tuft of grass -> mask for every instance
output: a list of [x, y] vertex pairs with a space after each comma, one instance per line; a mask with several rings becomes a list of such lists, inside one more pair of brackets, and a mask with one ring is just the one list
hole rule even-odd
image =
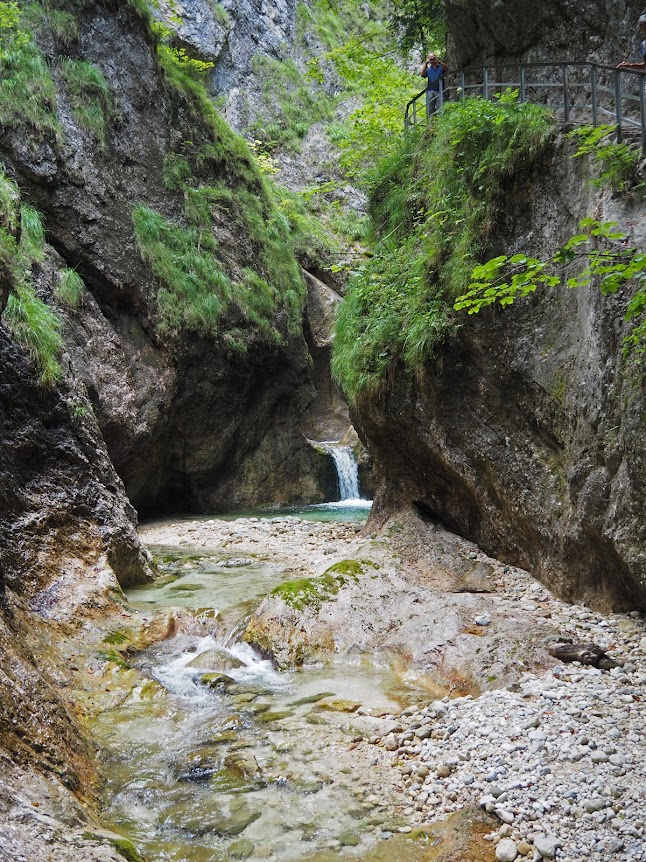
[[[12, 288], [1, 319], [12, 337], [30, 356], [38, 369], [39, 381], [45, 386], [51, 386], [60, 375], [60, 367], [58, 360], [62, 347], [61, 322], [57, 313], [38, 296], [31, 282], [31, 266], [44, 258], [44, 230], [41, 217], [32, 207], [20, 206], [20, 197], [17, 187], [6, 176], [4, 169], [0, 164], [0, 276], [6, 279]], [[19, 240], [13, 235], [19, 232], [20, 236]]]
[[44, 244], [45, 236], [42, 218], [36, 210], [29, 206], [23, 205], [20, 209], [20, 246], [22, 253], [32, 261], [41, 261], [44, 257]]
[[552, 131], [552, 121], [546, 109], [533, 105], [519, 104], [512, 94], [491, 102], [476, 98], [448, 104], [434, 119], [427, 133], [402, 139], [400, 146], [374, 169], [369, 211], [373, 228], [373, 256], [354, 275], [339, 313], [333, 352], [333, 372], [351, 403], [384, 389], [397, 365], [414, 374], [433, 356], [438, 344], [453, 330], [452, 301], [464, 291], [495, 222], [497, 205], [506, 182], [517, 172], [528, 169], [542, 151]]
[[214, 19], [221, 27], [227, 31], [231, 30], [232, 24], [231, 17], [221, 3], [217, 2], [213, 4]]
[[66, 57], [60, 62], [60, 72], [66, 88], [74, 114], [81, 127], [90, 133], [102, 147], [105, 143], [106, 135], [106, 126], [110, 111], [111, 98], [109, 87], [100, 69], [89, 62], [81, 61]]
[[59, 272], [58, 276], [59, 280], [54, 292], [56, 299], [63, 305], [71, 309], [77, 309], [81, 304], [85, 290], [85, 286], [81, 278], [75, 270], [71, 269], [66, 269]]
[[162, 180], [165, 186], [168, 190], [175, 191], [183, 189], [192, 176], [192, 169], [187, 159], [179, 153], [171, 152], [164, 155], [162, 170]]
[[50, 136], [59, 139], [61, 132], [56, 112], [56, 88], [43, 57], [23, 19], [22, 13], [16, 2], [0, 2], [0, 124], [5, 130], [26, 131], [36, 138]]
[[17, 186], [12, 180], [8, 178], [1, 163], [0, 164], [0, 226], [13, 235], [17, 230], [19, 222], [20, 194]]
[[[37, 34], [52, 36], [58, 48], [69, 48], [78, 38], [80, 33], [78, 21], [73, 12], [60, 8], [56, 8], [50, 3], [45, 4], [40, 2], [28, 2], [21, 6], [22, 21], [26, 27]], [[72, 4], [72, 10], [77, 11], [77, 4]]]
[[13, 339], [25, 348], [36, 364], [39, 370], [39, 380], [45, 386], [50, 386], [60, 377], [60, 366], [58, 360], [63, 345], [60, 319], [56, 313], [37, 296], [33, 287], [25, 282], [20, 282], [9, 296], [2, 318]]

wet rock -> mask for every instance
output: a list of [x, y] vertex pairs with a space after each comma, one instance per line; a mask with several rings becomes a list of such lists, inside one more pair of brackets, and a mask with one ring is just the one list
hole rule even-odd
[[572, 662], [576, 661], [585, 665], [590, 665], [608, 670], [619, 666], [619, 663], [606, 654], [602, 648], [594, 644], [584, 644], [565, 643], [552, 646], [549, 649], [549, 654], [564, 662]]
[[244, 662], [229, 654], [226, 651], [218, 649], [210, 649], [200, 654], [188, 663], [188, 667], [202, 670], [209, 669], [216, 670], [220, 672], [237, 669], [244, 666]]
[[251, 558], [231, 558], [220, 563], [218, 567], [227, 569], [230, 568], [240, 568], [249, 566], [255, 564], [257, 561]]
[[201, 684], [213, 689], [226, 689], [234, 685], [236, 681], [232, 678], [223, 673], [215, 672], [202, 674], [198, 679]]
[[227, 852], [232, 859], [246, 859], [253, 855], [255, 848], [254, 842], [248, 839], [240, 839], [228, 845]]

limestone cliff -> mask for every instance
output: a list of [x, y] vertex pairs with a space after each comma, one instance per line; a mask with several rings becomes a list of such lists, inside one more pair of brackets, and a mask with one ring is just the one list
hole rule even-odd
[[[227, 279], [242, 282], [252, 270], [279, 294], [288, 288], [289, 253], [249, 227], [250, 195], [271, 224], [270, 203], [248, 156], [223, 124], [216, 132], [191, 93], [183, 91], [160, 66], [146, 21], [129, 4], [85, 3], [77, 14], [77, 34], [64, 49], [74, 63], [91, 64], [106, 83], [104, 130], [88, 132], [60, 45], [44, 23], [38, 40], [54, 73], [60, 131], [56, 136], [11, 132], [4, 138], [0, 154], [25, 194], [43, 214], [49, 240], [67, 264], [83, 277], [88, 293], [82, 309], [70, 317], [66, 331], [70, 360], [77, 378], [87, 390], [110, 454], [131, 501], [142, 512], [190, 509], [194, 511], [264, 503], [282, 503], [323, 498], [318, 476], [320, 460], [298, 430], [298, 418], [313, 396], [308, 352], [298, 328], [288, 328], [279, 296], [273, 322], [275, 337], [266, 338], [233, 307], [214, 338], [197, 324], [161, 336], [158, 297], [163, 284], [149, 253], [147, 260], [133, 229], [134, 203], [160, 215], [163, 230], [193, 230], [186, 218], [187, 205], [206, 206]], [[282, 261], [258, 265], [270, 243]], [[168, 178], [175, 164], [191, 176]]]
[[449, 53], [453, 67], [522, 60], [528, 62], [594, 62], [612, 65], [630, 56], [638, 60], [639, 37], [637, 22], [644, 5], [638, 0], [553, 0], [537, 3], [526, 0], [445, 0]]
[[[377, 523], [389, 512], [412, 504], [500, 558], [528, 568], [563, 596], [603, 607], [628, 608], [646, 605], [645, 512], [646, 493], [641, 440], [644, 417], [643, 380], [639, 365], [622, 356], [626, 296], [603, 298], [594, 286], [576, 291], [556, 289], [510, 307], [459, 319], [459, 330], [415, 379], [398, 372], [386, 394], [359, 407], [354, 421], [385, 476], [372, 515]], [[489, 251], [491, 255], [520, 251], [541, 257], [576, 233], [579, 220], [589, 214], [621, 223], [637, 248], [643, 244], [646, 225], [643, 209], [591, 188], [588, 169], [572, 159], [572, 143], [560, 141], [529, 176], [507, 188]]]

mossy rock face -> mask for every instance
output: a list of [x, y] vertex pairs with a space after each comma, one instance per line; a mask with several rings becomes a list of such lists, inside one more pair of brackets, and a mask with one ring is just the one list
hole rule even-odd
[[129, 862], [144, 862], [143, 858], [139, 853], [134, 845], [128, 839], [122, 838], [115, 838], [113, 839], [109, 839], [109, 842], [120, 855]]
[[271, 595], [282, 600], [287, 605], [295, 610], [301, 610], [308, 608], [315, 612], [319, 611], [325, 601], [329, 601], [337, 595], [341, 588], [349, 584], [358, 582], [359, 577], [364, 574], [364, 564], [356, 560], [342, 560], [327, 569], [319, 578], [306, 578], [285, 582], [274, 589]]

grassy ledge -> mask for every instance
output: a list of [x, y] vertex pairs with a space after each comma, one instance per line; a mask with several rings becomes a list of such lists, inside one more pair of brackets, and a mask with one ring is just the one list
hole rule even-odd
[[498, 203], [505, 184], [534, 163], [548, 142], [554, 124], [549, 113], [539, 106], [518, 103], [512, 94], [493, 102], [475, 98], [448, 104], [426, 130], [401, 139], [399, 149], [378, 165], [370, 199], [370, 213], [373, 229], [373, 256], [354, 275], [339, 314], [333, 357], [333, 373], [353, 404], [384, 389], [397, 365], [412, 373], [421, 369], [454, 326], [452, 301], [463, 292], [482, 253], [496, 219]]

